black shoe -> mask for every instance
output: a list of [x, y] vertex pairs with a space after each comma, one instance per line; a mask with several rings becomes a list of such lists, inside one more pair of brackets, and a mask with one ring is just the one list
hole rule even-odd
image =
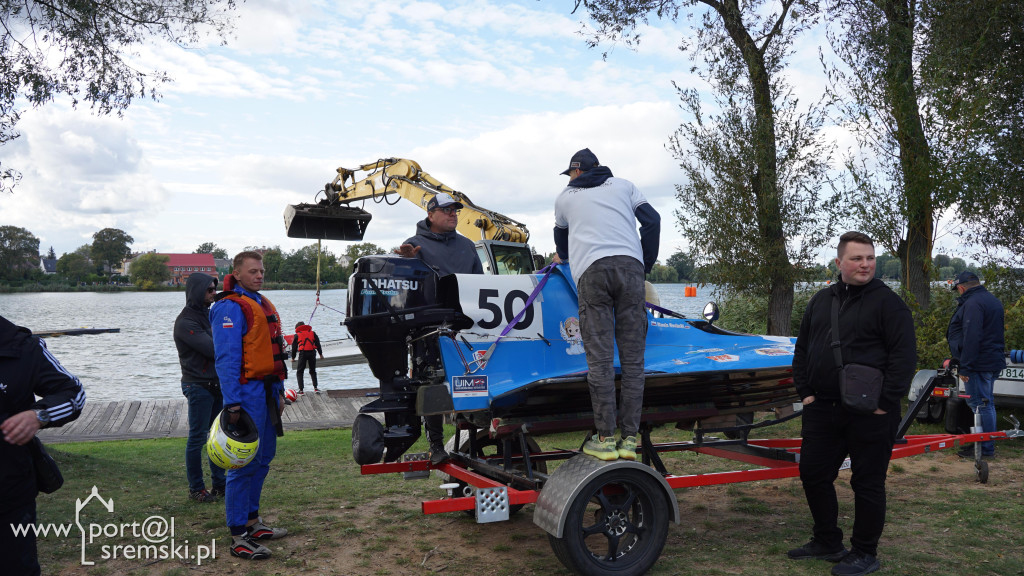
[[880, 569], [880, 563], [876, 557], [856, 550], [851, 550], [851, 552], [831, 569], [832, 576], [862, 576], [876, 571]]
[[271, 551], [267, 548], [260, 544], [247, 533], [239, 536], [234, 536], [232, 540], [232, 545], [230, 551], [231, 555], [248, 560], [259, 560], [271, 557]]
[[189, 498], [194, 501], [201, 503], [209, 503], [216, 502], [217, 498], [216, 496], [205, 489], [197, 491], [189, 491]]
[[222, 498], [225, 496], [226, 486], [215, 486], [210, 490], [210, 494], [216, 497]]
[[821, 544], [816, 540], [812, 538], [809, 542], [802, 546], [788, 551], [787, 554], [790, 559], [817, 559], [826, 560], [830, 562], [838, 562], [844, 558], [848, 553], [847, 549], [841, 544], [837, 548], [827, 547]]
[[431, 464], [436, 465], [442, 464], [450, 458], [450, 456], [441, 444], [432, 444], [429, 449], [429, 455]]

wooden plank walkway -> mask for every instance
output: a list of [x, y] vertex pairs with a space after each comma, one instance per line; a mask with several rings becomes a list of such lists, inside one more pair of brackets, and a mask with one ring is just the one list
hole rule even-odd
[[[160, 400], [108, 402], [88, 402], [77, 420], [60, 428], [41, 430], [37, 436], [47, 443], [179, 437], [186, 437], [188, 430], [188, 414], [186, 398], [172, 400]], [[365, 396], [377, 389], [333, 390], [317, 394], [309, 393], [285, 408], [282, 418], [285, 430], [325, 429], [343, 427], [350, 427], [361, 407], [375, 398]]]

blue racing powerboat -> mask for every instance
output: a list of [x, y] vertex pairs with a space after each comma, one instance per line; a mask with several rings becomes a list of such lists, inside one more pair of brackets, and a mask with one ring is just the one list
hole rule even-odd
[[[360, 258], [350, 281], [347, 325], [380, 383], [380, 397], [363, 407], [364, 414], [383, 413], [384, 427], [368, 416], [354, 426], [353, 451], [360, 464], [397, 460], [420, 435], [420, 415], [453, 414], [462, 428], [476, 429], [496, 439], [520, 432], [524, 435], [590, 429], [593, 425], [584, 345], [580, 337], [576, 288], [566, 265], [552, 266], [538, 273], [517, 275], [439, 275], [419, 260], [385, 255]], [[712, 318], [688, 319], [650, 304], [645, 360], [646, 380], [642, 421], [647, 425], [674, 423], [681, 428], [730, 429], [755, 411], [790, 408], [798, 400], [792, 380], [793, 338], [738, 334], [715, 327]]]

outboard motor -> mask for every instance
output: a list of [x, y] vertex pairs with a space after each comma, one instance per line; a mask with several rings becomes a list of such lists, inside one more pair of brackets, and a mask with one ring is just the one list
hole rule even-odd
[[[461, 314], [453, 307], [444, 305], [438, 275], [420, 259], [386, 255], [360, 257], [349, 280], [347, 318], [344, 323], [357, 342], [380, 386], [380, 397], [362, 408], [353, 429], [353, 453], [358, 464], [377, 463], [383, 457], [386, 462], [396, 461], [420, 436], [420, 415], [450, 411], [454, 408], [447, 387], [443, 382], [443, 373], [419, 367], [409, 376], [409, 349], [415, 339], [418, 347], [424, 347], [424, 340], [436, 344], [436, 338], [419, 340], [444, 324], [452, 324]], [[365, 413], [384, 413], [384, 428]]]

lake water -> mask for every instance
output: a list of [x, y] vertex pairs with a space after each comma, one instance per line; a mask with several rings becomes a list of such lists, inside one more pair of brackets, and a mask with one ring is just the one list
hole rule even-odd
[[[184, 303], [184, 292], [124, 293], [77, 293], [0, 294], [0, 314], [16, 324], [38, 331], [80, 328], [120, 328], [118, 333], [47, 338], [47, 346], [66, 368], [81, 379], [90, 401], [181, 398], [180, 369], [172, 334], [173, 324]], [[275, 291], [263, 291], [277, 307], [287, 332], [299, 321], [312, 324], [323, 341], [346, 337], [347, 331], [342, 324], [347, 294], [345, 290], [322, 291], [320, 297], [322, 306], [316, 307], [316, 292], [312, 290]], [[375, 387], [377, 383], [366, 365], [319, 368], [318, 375], [321, 389], [345, 389]], [[698, 317], [704, 305], [712, 298], [712, 287], [698, 288], [697, 297], [684, 297], [684, 284], [657, 284], [662, 306], [690, 317]], [[294, 376], [290, 371], [289, 386], [294, 386]]]

